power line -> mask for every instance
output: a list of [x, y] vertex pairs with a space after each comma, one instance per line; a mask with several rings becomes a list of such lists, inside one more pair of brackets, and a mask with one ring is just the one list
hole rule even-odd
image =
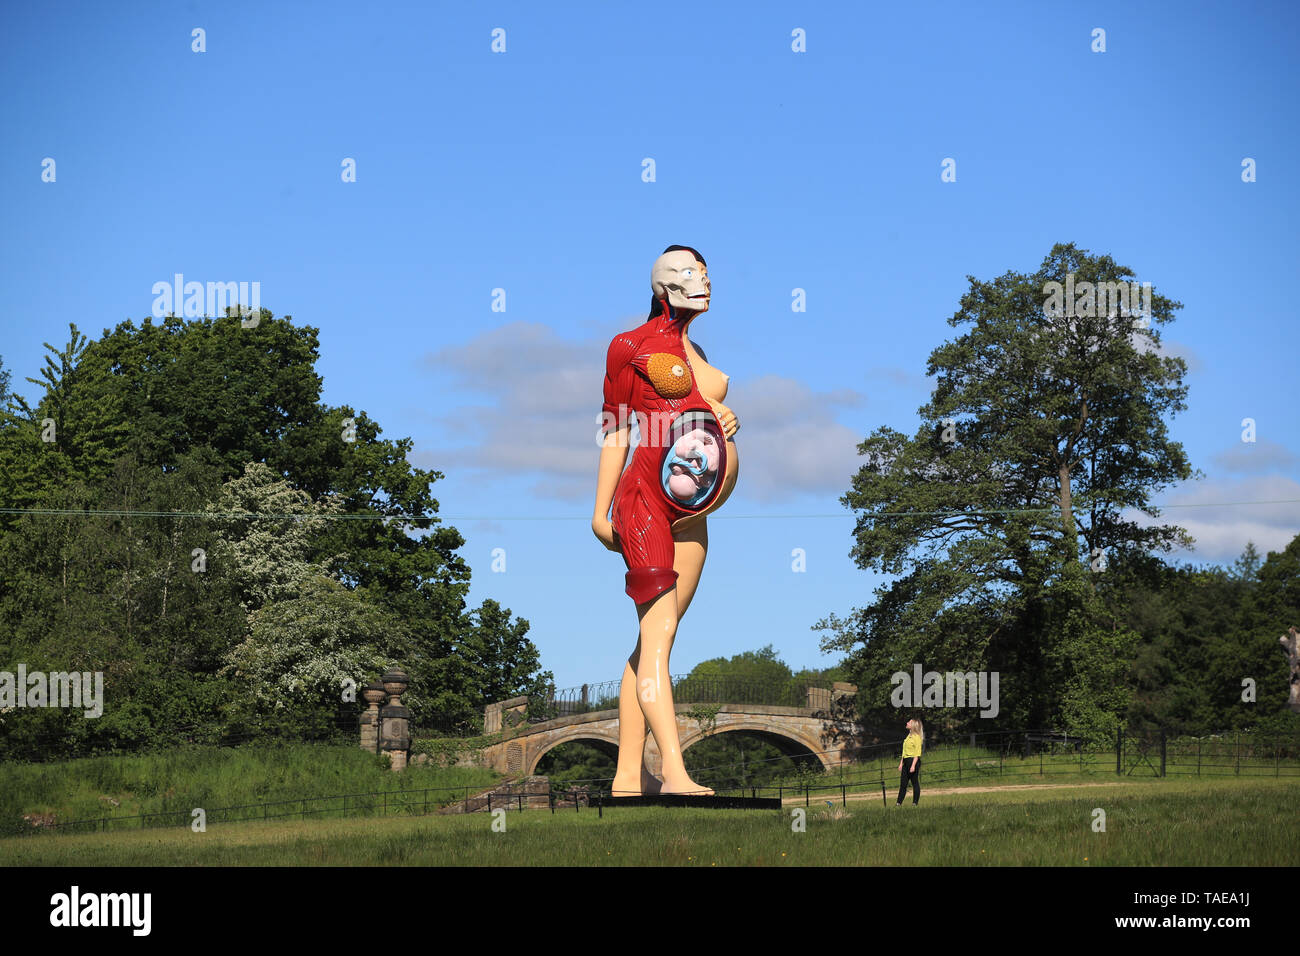
[[[589, 516], [493, 515], [451, 515], [443, 514], [415, 517], [374, 514], [330, 514], [114, 510], [110, 509], [64, 509], [0, 508], [0, 514], [21, 515], [95, 517], [151, 517], [240, 520], [348, 520], [402, 523], [457, 521], [590, 521]], [[777, 514], [769, 513], [750, 514], [708, 515], [713, 520], [795, 520], [862, 517], [870, 520], [899, 517], [958, 517], [970, 515], [1015, 514], [1059, 514], [1059, 507], [1038, 508], [969, 508], [964, 510], [883, 512], [857, 515], [850, 511], [830, 513]], [[1300, 504], [1300, 499], [1274, 499], [1255, 501], [1151, 504], [1146, 507], [1162, 508], [1200, 508], [1287, 504]], [[1085, 510], [1090, 506], [1087, 498], [1075, 497], [1073, 511]]]

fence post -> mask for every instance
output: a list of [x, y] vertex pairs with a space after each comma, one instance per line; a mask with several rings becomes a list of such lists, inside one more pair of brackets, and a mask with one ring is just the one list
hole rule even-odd
[[1197, 776], [1201, 776], [1201, 763], [1202, 741], [1199, 737], [1198, 740], [1198, 751], [1197, 755], [1198, 759], [1197, 768]]
[[383, 814], [386, 818], [387, 812], [387, 791], [383, 791]]
[[847, 794], [846, 785], [842, 782], [841, 786], [842, 792], [842, 805], [847, 807]]
[[1160, 739], [1160, 775], [1162, 778], [1166, 776], [1166, 752], [1167, 740], [1165, 731], [1162, 728]]
[[958, 773], [959, 781], [961, 778], [962, 773], [961, 754], [961, 741], [958, 737], [957, 746], [957, 751]]
[[887, 806], [887, 799], [884, 780], [882, 775], [880, 783], [881, 784], [882, 798], [882, 805]]
[[1239, 775], [1240, 773], [1240, 736], [1241, 736], [1239, 731], [1236, 735], [1236, 760], [1234, 774]]
[[1116, 775], [1119, 776], [1122, 772], [1123, 727], [1117, 728], [1116, 747]]
[[468, 787], [465, 788], [464, 807], [464, 811], [462, 812], [469, 813]]

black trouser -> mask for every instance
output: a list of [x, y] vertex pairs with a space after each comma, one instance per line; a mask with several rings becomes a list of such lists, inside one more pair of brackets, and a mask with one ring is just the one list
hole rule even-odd
[[900, 806], [904, 801], [910, 781], [913, 788], [913, 802], [915, 806], [919, 801], [920, 790], [919, 783], [920, 759], [916, 758], [915, 770], [911, 770], [913, 758], [908, 757], [903, 759], [903, 767], [900, 777], [900, 789], [897, 802]]

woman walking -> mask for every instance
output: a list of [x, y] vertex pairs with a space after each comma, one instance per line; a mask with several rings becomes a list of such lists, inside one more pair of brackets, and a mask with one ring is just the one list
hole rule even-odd
[[920, 720], [912, 719], [907, 722], [908, 735], [905, 739], [899, 766], [900, 776], [900, 789], [896, 806], [902, 806], [910, 782], [913, 788], [913, 805], [919, 803], [920, 788], [919, 783], [919, 769], [924, 740], [923, 726]]

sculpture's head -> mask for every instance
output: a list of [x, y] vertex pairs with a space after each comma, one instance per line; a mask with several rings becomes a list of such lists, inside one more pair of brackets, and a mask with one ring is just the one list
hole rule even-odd
[[673, 313], [683, 310], [692, 315], [708, 311], [711, 294], [711, 288], [704, 259], [696, 250], [686, 246], [672, 245], [654, 263], [651, 274], [652, 298], [650, 317], [654, 317], [661, 311], [660, 300], [667, 299]]

